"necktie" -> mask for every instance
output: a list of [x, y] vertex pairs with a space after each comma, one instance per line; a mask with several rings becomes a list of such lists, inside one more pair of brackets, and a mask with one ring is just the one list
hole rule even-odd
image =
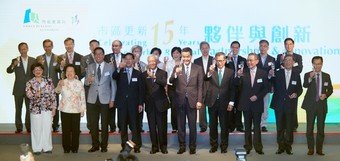
[[130, 68], [127, 68], [127, 69], [128, 83], [130, 84], [131, 77], [131, 73]]
[[101, 76], [101, 66], [100, 63], [97, 69], [97, 73], [98, 79], [100, 82]]
[[152, 82], [155, 82], [155, 70], [152, 70]]
[[290, 80], [290, 71], [286, 71], [286, 89], [288, 89]]
[[251, 86], [253, 87], [255, 76], [255, 71], [253, 70], [251, 70]]
[[318, 72], [316, 79], [316, 101], [319, 101], [320, 96], [319, 98], [320, 89], [319, 91], [320, 85], [320, 75]]
[[219, 69], [218, 76], [218, 81], [219, 85], [221, 85], [222, 79], [222, 71], [223, 70]]
[[185, 72], [186, 76], [186, 81], [188, 84], [190, 75], [189, 70], [189, 66], [187, 66], [186, 69], [186, 74]]
[[72, 54], [69, 54], [68, 56], [69, 60], [69, 64], [73, 64], [73, 58]]
[[141, 63], [137, 62], [138, 70], [141, 71], [142, 71], [141, 68], [140, 64]]

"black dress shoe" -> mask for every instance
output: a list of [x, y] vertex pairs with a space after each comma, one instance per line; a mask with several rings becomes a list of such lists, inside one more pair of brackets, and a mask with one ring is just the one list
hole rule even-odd
[[227, 149], [221, 149], [221, 153], [227, 153]]
[[135, 153], [140, 153], [140, 151], [141, 153], [140, 148], [137, 148], [135, 149], [134, 150]]
[[33, 152], [34, 155], [40, 155], [42, 153], [40, 152]]
[[310, 149], [309, 149], [307, 153], [307, 155], [313, 155], [314, 154], [314, 150]]
[[90, 147], [92, 148], [87, 151], [89, 152], [94, 152], [99, 150], [99, 147]]
[[212, 147], [209, 151], [209, 153], [215, 153], [217, 150], [217, 148]]
[[266, 127], [262, 127], [261, 130], [263, 132], [268, 132], [267, 128]]
[[196, 149], [190, 149], [189, 154], [196, 154]]
[[286, 150], [286, 152], [288, 155], [292, 155], [294, 154], [290, 151], [292, 150]]
[[150, 152], [150, 154], [154, 154], [160, 151], [157, 149], [152, 149]]
[[78, 150], [72, 150], [72, 153], [78, 153]]
[[52, 151], [50, 150], [48, 151], [44, 151], [44, 153], [51, 154], [52, 154]]
[[325, 154], [321, 151], [316, 151], [316, 155], [317, 154], [321, 156], [324, 156]]
[[19, 129], [14, 132], [16, 133], [22, 133], [22, 130]]
[[166, 154], [168, 154], [168, 150], [166, 149], [161, 149], [161, 153]]
[[177, 130], [172, 130], [171, 134], [172, 133], [177, 133]]
[[103, 152], [103, 153], [108, 151], [107, 148], [103, 148], [102, 147], [101, 152]]
[[31, 133], [31, 130], [29, 129], [28, 128], [27, 133]]
[[204, 128], [203, 127], [200, 131], [200, 133], [206, 132], [208, 130]]
[[246, 153], [249, 154], [250, 154], [250, 151], [252, 150], [246, 150]]
[[245, 131], [241, 128], [237, 128], [236, 131], [240, 132], [244, 132]]
[[278, 149], [276, 152], [276, 154], [281, 154], [285, 151], [282, 149]]
[[261, 150], [256, 150], [256, 154], [257, 153], [261, 155], [263, 155], [265, 153]]
[[64, 150], [64, 153], [70, 153], [70, 150]]
[[180, 148], [177, 153], [178, 154], [182, 154], [187, 150], [184, 148]]

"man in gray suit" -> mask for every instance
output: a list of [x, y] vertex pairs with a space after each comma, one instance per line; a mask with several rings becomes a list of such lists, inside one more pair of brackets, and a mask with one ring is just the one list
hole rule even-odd
[[[98, 47], [100, 45], [98, 40], [97, 40], [94, 39], [89, 42], [89, 48], [91, 52], [91, 53], [83, 57], [82, 56], [81, 62], [81, 66], [82, 76], [80, 77], [85, 77], [86, 75], [86, 71], [89, 65], [95, 63], [94, 56], [94, 49]], [[90, 122], [91, 122], [89, 118], [88, 110], [86, 110], [87, 127], [90, 131]], [[84, 85], [85, 93], [85, 97], [87, 101], [88, 92], [89, 90], [89, 86]], [[87, 109], [88, 107], [89, 106], [87, 102]]]
[[31, 132], [30, 125], [30, 120], [29, 103], [29, 99], [26, 97], [25, 92], [26, 82], [32, 78], [33, 76], [29, 67], [37, 61], [33, 58], [28, 56], [27, 54], [28, 50], [28, 46], [27, 43], [23, 42], [18, 45], [18, 49], [21, 55], [16, 58], [12, 59], [11, 65], [7, 68], [7, 73], [11, 74], [11, 73], [15, 72], [15, 80], [13, 89], [13, 93], [15, 101], [15, 110], [16, 108], [15, 117], [15, 121], [16, 129], [15, 133], [21, 133], [23, 128], [22, 119], [21, 120], [23, 99], [25, 99], [26, 112], [25, 119], [25, 125], [27, 132]]
[[202, 108], [203, 74], [202, 67], [191, 62], [192, 58], [192, 49], [188, 47], [182, 49], [182, 56], [183, 64], [175, 67], [171, 77], [170, 78], [170, 83], [173, 83], [176, 88], [175, 97], [175, 101], [177, 109], [178, 129], [178, 136], [179, 144], [180, 148], [177, 154], [183, 154], [186, 150], [185, 136], [186, 134], [186, 117], [188, 118], [189, 130], [189, 142], [190, 154], [196, 154], [196, 141], [197, 133], [196, 129], [197, 111]]
[[[88, 106], [90, 121], [91, 121], [90, 125], [92, 141], [92, 148], [87, 151], [89, 152], [94, 152], [99, 150], [99, 145], [101, 148], [101, 152], [107, 152], [108, 138], [108, 132], [109, 110], [111, 107], [113, 109], [116, 90], [116, 81], [112, 79], [113, 70], [112, 66], [104, 61], [104, 48], [98, 47], [94, 50], [95, 62], [97, 63], [90, 64], [87, 69], [87, 73], [85, 81], [85, 85], [90, 86], [87, 101], [89, 104], [89, 108]], [[101, 142], [99, 142], [99, 126], [98, 128], [99, 120], [99, 114], [101, 118], [101, 128], [102, 130], [101, 135]]]
[[[58, 56], [53, 53], [52, 51], [53, 47], [53, 42], [49, 39], [47, 39], [43, 41], [43, 47], [45, 52], [44, 54], [37, 57], [37, 61], [42, 64], [43, 64], [45, 70], [44, 71], [43, 75], [46, 77], [50, 77], [52, 80], [54, 86], [57, 87], [59, 80], [60, 64], [58, 60]], [[59, 124], [59, 112], [57, 109], [55, 115], [53, 118], [53, 125], [52, 123], [53, 132], [58, 132]], [[58, 107], [59, 103], [59, 95], [56, 95], [57, 105]]]

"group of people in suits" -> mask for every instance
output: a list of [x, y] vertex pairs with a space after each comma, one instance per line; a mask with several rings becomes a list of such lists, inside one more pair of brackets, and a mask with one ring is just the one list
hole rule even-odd
[[[227, 54], [220, 52], [216, 53], [214, 57], [209, 54], [210, 47], [209, 42], [200, 42], [201, 57], [193, 60], [193, 50], [188, 47], [183, 48], [175, 47], [171, 50], [172, 60], [164, 59], [163, 63], [159, 59], [162, 52], [159, 48], [154, 48], [147, 58], [147, 63], [141, 62], [142, 47], [137, 45], [132, 47], [131, 53], [121, 54], [122, 42], [118, 40], [112, 41], [112, 53], [105, 55], [104, 49], [100, 47], [99, 41], [91, 40], [89, 44], [91, 53], [85, 56], [80, 55], [74, 51], [74, 41], [71, 37], [64, 40], [66, 52], [61, 55], [56, 55], [52, 52], [53, 42], [48, 39], [44, 40], [43, 45], [45, 53], [35, 59], [27, 55], [28, 47], [26, 43], [19, 44], [18, 48], [21, 55], [17, 58], [13, 59], [11, 65], [7, 68], [7, 72], [16, 74], [13, 93], [16, 107], [16, 133], [21, 133], [23, 129], [21, 118], [22, 103], [25, 98], [28, 113], [32, 109], [28, 104], [29, 100], [25, 93], [25, 84], [33, 77], [33, 73], [26, 69], [33, 64], [39, 63], [44, 66], [43, 76], [50, 79], [53, 86], [57, 87], [59, 81], [65, 78], [67, 65], [72, 65], [77, 80], [84, 78], [84, 90], [86, 101], [87, 126], [90, 131], [93, 146], [87, 152], [107, 152], [109, 132], [115, 132], [118, 126], [121, 137], [122, 152], [128, 140], [128, 129], [132, 134], [132, 140], [136, 145], [133, 152], [139, 153], [142, 145], [141, 132], [143, 132], [143, 111], [146, 111], [152, 145], [150, 154], [161, 152], [167, 155], [167, 112], [170, 107], [173, 132], [178, 134], [179, 148], [177, 154], [183, 154], [186, 150], [186, 125], [188, 119], [189, 133], [189, 154], [196, 154], [197, 129], [196, 124], [198, 116], [200, 132], [205, 132], [209, 127], [210, 145], [209, 153], [215, 153], [220, 145], [221, 153], [227, 153], [229, 133], [234, 131], [245, 132], [245, 142], [244, 147], [248, 155], [253, 148], [259, 154], [264, 154], [261, 138], [261, 131], [267, 131], [266, 125], [269, 107], [275, 110], [277, 133], [278, 154], [284, 153], [292, 154], [293, 134], [297, 127], [297, 101], [302, 92], [302, 85], [300, 77], [303, 68], [301, 55], [294, 53], [294, 39], [288, 38], [284, 41], [286, 52], [278, 55], [276, 59], [268, 54], [269, 43], [266, 39], [259, 42], [260, 54], [251, 53], [245, 58], [239, 55], [240, 45], [238, 41], [232, 42], [230, 46], [231, 52]], [[308, 155], [314, 154], [314, 140], [313, 136], [314, 122], [317, 117], [318, 133], [316, 141], [316, 154], [324, 155], [322, 148], [324, 137], [324, 123], [327, 111], [327, 99], [333, 92], [332, 84], [329, 75], [321, 71], [323, 60], [319, 55], [312, 58], [313, 70], [305, 74], [303, 85], [307, 90], [302, 106], [307, 112], [307, 131]], [[52, 127], [53, 131], [58, 131], [59, 125], [58, 111], [56, 109]], [[29, 114], [26, 114], [25, 124], [28, 132], [30, 132]], [[56, 106], [59, 107], [58, 94], [56, 94]], [[218, 141], [218, 126], [220, 126], [220, 141]], [[241, 120], [243, 114], [244, 126]], [[102, 135], [99, 140], [99, 131]], [[273, 96], [270, 101], [271, 92]], [[101, 124], [99, 128], [99, 119]]]

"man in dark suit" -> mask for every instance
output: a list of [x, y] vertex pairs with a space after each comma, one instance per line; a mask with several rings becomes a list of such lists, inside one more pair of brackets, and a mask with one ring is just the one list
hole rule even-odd
[[[209, 69], [209, 68], [213, 62], [213, 57], [209, 55], [210, 46], [208, 42], [203, 41], [203, 42], [200, 43], [200, 50], [202, 54], [202, 56], [194, 60], [194, 64], [196, 64], [202, 67], [203, 72], [204, 70], [204, 75], [206, 75]], [[205, 132], [207, 129], [207, 114], [205, 105], [203, 105], [203, 106], [199, 111], [199, 120], [200, 132]], [[208, 88], [208, 84], [207, 82], [203, 82], [203, 102], [206, 95], [206, 89]]]
[[[319, 155], [324, 155], [323, 151], [324, 133], [325, 121], [326, 115], [328, 110], [327, 99], [333, 92], [333, 88], [331, 80], [330, 75], [326, 73], [321, 71], [323, 64], [323, 58], [320, 56], [316, 56], [312, 58], [313, 67], [314, 71], [308, 72], [304, 75], [304, 80], [303, 87], [308, 88], [302, 104], [302, 108], [306, 110], [307, 120], [307, 132], [306, 132], [308, 147], [308, 155], [314, 155], [314, 149], [315, 143], [316, 145], [316, 153]], [[315, 120], [317, 117], [317, 130], [316, 143], [313, 134]]]
[[[118, 69], [121, 62], [123, 62], [124, 56], [123, 52], [122, 54], [121, 52], [122, 46], [122, 42], [119, 40], [114, 40], [112, 43], [112, 53], [105, 55], [104, 61], [110, 64], [111, 64], [114, 69], [114, 70]], [[110, 121], [109, 119], [110, 132], [112, 133], [116, 131], [116, 108], [112, 108], [111, 110], [110, 108]], [[117, 119], [118, 123], [117, 125], [120, 131], [120, 127], [119, 118]]]
[[[95, 63], [90, 64], [87, 69], [87, 73], [85, 81], [85, 85], [90, 86], [87, 100], [89, 107], [87, 108], [91, 123], [90, 124], [91, 135], [92, 143], [92, 147], [87, 152], [94, 152], [99, 150], [99, 147], [101, 147], [101, 152], [107, 152], [108, 138], [108, 131], [109, 109], [114, 107], [114, 102], [116, 95], [116, 90], [117, 88], [116, 81], [112, 79], [113, 69], [110, 64], [104, 62], [104, 49], [100, 47], [96, 47], [98, 48], [94, 49]], [[99, 126], [98, 128], [99, 120], [99, 115], [101, 119], [101, 143], [99, 140]]]
[[167, 147], [167, 111], [169, 104], [167, 96], [165, 91], [165, 87], [167, 84], [167, 75], [166, 71], [157, 68], [157, 59], [155, 55], [149, 55], [147, 59], [148, 63], [148, 67], [147, 71], [143, 72], [142, 77], [144, 88], [145, 93], [143, 94], [145, 97], [144, 101], [145, 103], [145, 110], [147, 114], [149, 128], [150, 132], [150, 136], [152, 144], [152, 148], [149, 154], [154, 154], [159, 152], [159, 148], [163, 154], [168, 154]]
[[134, 59], [134, 55], [131, 53], [127, 53], [124, 57], [124, 61], [119, 64], [119, 68], [113, 73], [112, 78], [117, 81], [117, 86], [116, 107], [118, 110], [118, 116], [119, 121], [118, 121], [121, 133], [121, 141], [122, 151], [124, 150], [126, 141], [128, 141], [128, 126], [130, 127], [132, 134], [132, 141], [137, 144], [134, 148], [135, 153], [140, 153], [141, 141], [141, 135], [137, 127], [138, 123], [138, 113], [142, 112], [143, 106], [143, 83], [141, 77], [141, 72], [133, 68]]
[[[282, 68], [282, 69], [284, 68], [283, 63], [284, 57], [287, 55], [293, 55], [293, 58], [295, 62], [293, 66], [293, 71], [300, 74], [302, 71], [303, 67], [302, 60], [302, 56], [298, 54], [294, 53], [294, 40], [291, 38], [286, 38], [284, 41], [285, 48], [286, 52], [281, 54], [277, 55], [276, 64], [275, 66], [277, 69]], [[293, 119], [293, 131], [296, 132], [298, 127], [298, 119], [297, 112], [296, 110]]]
[[[261, 137], [261, 130], [260, 128], [261, 116], [263, 112], [263, 98], [268, 92], [268, 73], [260, 69], [255, 66], [259, 63], [258, 56], [254, 53], [250, 53], [247, 59], [248, 69], [242, 70], [244, 69], [238, 69], [238, 75], [235, 80], [237, 85], [239, 86], [241, 90], [240, 96], [239, 109], [243, 111], [244, 116], [245, 128], [245, 143], [244, 147], [246, 150], [247, 154], [249, 154], [254, 144], [254, 148], [257, 153], [261, 155], [264, 154], [262, 150], [263, 148]], [[254, 135], [252, 140], [251, 128], [253, 123], [254, 130]]]
[[21, 133], [23, 130], [23, 125], [21, 117], [22, 113], [22, 108], [23, 100], [25, 100], [26, 111], [25, 118], [25, 126], [28, 133], [31, 131], [30, 125], [30, 121], [29, 100], [25, 94], [25, 90], [26, 82], [29, 80], [33, 77], [33, 75], [30, 68], [32, 64], [33, 64], [37, 61], [34, 58], [27, 55], [28, 51], [28, 47], [27, 43], [23, 42], [22, 42], [18, 45], [18, 49], [20, 53], [20, 56], [16, 58], [12, 59], [11, 65], [7, 68], [7, 73], [11, 74], [11, 73], [15, 72], [15, 80], [13, 88], [13, 93], [15, 101], [15, 121], [16, 129], [15, 133]]
[[299, 74], [292, 70], [293, 64], [295, 63], [291, 54], [284, 57], [284, 69], [281, 69], [274, 74], [274, 69], [271, 69], [269, 75], [274, 86], [274, 92], [272, 100], [270, 107], [275, 110], [275, 114], [277, 130], [277, 137], [278, 149], [276, 154], [282, 154], [285, 150], [287, 154], [292, 155], [292, 150], [293, 138], [293, 123], [294, 111], [296, 111], [298, 98], [301, 95], [302, 91], [301, 79]]
[[[81, 61], [82, 77], [85, 77], [87, 73], [86, 74], [87, 69], [90, 64], [95, 63], [94, 54], [94, 49], [100, 46], [100, 42], [94, 39], [89, 42], [89, 48], [91, 52], [91, 53], [83, 57], [82, 57]], [[90, 130], [91, 125], [90, 124], [91, 121], [89, 120], [90, 118], [88, 112], [88, 110], [86, 110], [87, 128]], [[90, 86], [86, 86], [84, 83], [85, 95], [86, 101], [87, 99]], [[87, 104], [87, 108], [89, 106], [88, 102]]]
[[[237, 41], [233, 41], [230, 46], [231, 50], [231, 51], [227, 56], [227, 58], [226, 67], [233, 70], [234, 72], [234, 79], [237, 75], [237, 71], [242, 68], [245, 68], [246, 70], [247, 66], [246, 59], [243, 57], [239, 55], [240, 45], [241, 44]], [[235, 127], [238, 132], [244, 132], [243, 128], [242, 119], [242, 112], [237, 108], [233, 108], [233, 113], [230, 114], [233, 114], [229, 117], [228, 124], [229, 122], [228, 128], [230, 132], [234, 131]], [[238, 86], [236, 86], [235, 89], [235, 107], [238, 107], [240, 94], [240, 90]]]
[[197, 133], [196, 129], [197, 111], [202, 108], [203, 78], [203, 72], [201, 67], [195, 64], [191, 63], [192, 55], [192, 49], [188, 47], [182, 49], [182, 56], [183, 64], [179, 66], [175, 67], [171, 77], [170, 78], [170, 82], [176, 87], [175, 100], [176, 105], [177, 109], [178, 129], [179, 150], [176, 154], [183, 154], [186, 150], [186, 144], [185, 140], [186, 132], [186, 117], [188, 118], [189, 130], [189, 142], [190, 154], [196, 154], [196, 141]]
[[[266, 40], [260, 40], [259, 45], [260, 52], [258, 55], [259, 62], [257, 65], [258, 68], [263, 70], [267, 72], [274, 68], [275, 70], [275, 58], [269, 55], [268, 52], [269, 46], [269, 42]], [[272, 91], [272, 86], [271, 82], [269, 82], [270, 85], [269, 89], [271, 90], [265, 95], [264, 100], [264, 111], [261, 118], [261, 131], [264, 132], [268, 132], [267, 127], [268, 109], [268, 105], [270, 102], [270, 95]]]
[[216, 64], [212, 64], [209, 68], [209, 70], [203, 79], [208, 83], [209, 83], [204, 104], [208, 106], [209, 116], [210, 142], [211, 148], [209, 152], [212, 153], [216, 152], [218, 147], [218, 132], [217, 128], [218, 124], [218, 119], [220, 124], [221, 130], [221, 134], [220, 136], [221, 140], [220, 145], [221, 149], [221, 153], [226, 153], [228, 145], [229, 132], [227, 128], [227, 117], [229, 116], [226, 114], [232, 111], [234, 104], [234, 96], [235, 94], [233, 80], [233, 71], [230, 69], [225, 67], [226, 60], [224, 52], [218, 52], [215, 57]]
[[[58, 61], [58, 56], [52, 52], [53, 46], [53, 42], [49, 39], [45, 39], [43, 42], [43, 46], [45, 53], [42, 55], [41, 55], [36, 58], [38, 62], [44, 65], [44, 70], [45, 68], [43, 75], [46, 77], [50, 77], [52, 80], [54, 86], [57, 87], [58, 81], [59, 83], [60, 75], [59, 77], [60, 71], [60, 61]], [[59, 112], [57, 109], [53, 118], [53, 125], [52, 123], [53, 132], [58, 132], [59, 126]], [[57, 93], [56, 97], [57, 103], [57, 107], [59, 104], [59, 96]]]
[[65, 76], [65, 72], [64, 67], [69, 64], [73, 64], [75, 67], [76, 76], [77, 76], [80, 81], [83, 78], [82, 71], [81, 61], [83, 56], [74, 51], [74, 45], [75, 47], [74, 41], [75, 40], [69, 37], [64, 40], [65, 50], [66, 48], [66, 53], [60, 56], [62, 59], [60, 65], [60, 69], [62, 73], [62, 78], [63, 80]]

